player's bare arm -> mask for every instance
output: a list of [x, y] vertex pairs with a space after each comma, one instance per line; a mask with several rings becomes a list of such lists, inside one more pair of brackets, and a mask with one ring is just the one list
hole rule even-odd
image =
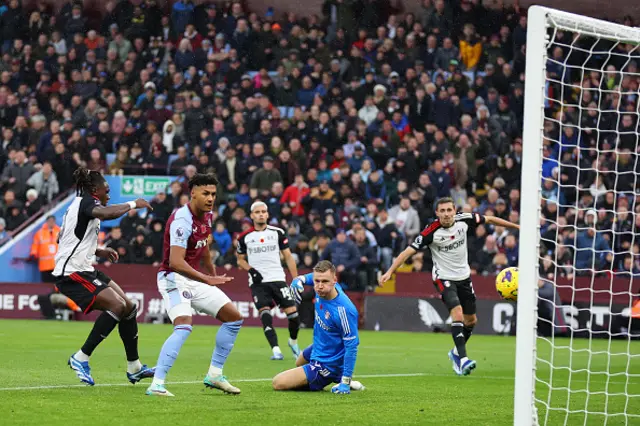
[[244, 254], [236, 254], [237, 258], [237, 263], [240, 268], [246, 271], [248, 271], [253, 268], [249, 264], [247, 260], [247, 256]]
[[106, 247], [108, 248], [97, 248], [94, 254], [98, 257], [107, 259], [111, 262], [117, 262], [119, 259], [119, 255], [117, 251], [111, 248]]
[[520, 229], [519, 225], [503, 219], [493, 216], [484, 216], [486, 224], [492, 224], [497, 226], [501, 226], [509, 228]]
[[131, 210], [146, 208], [152, 211], [153, 209], [147, 200], [140, 198], [131, 202], [107, 206], [96, 205], [92, 210], [93, 217], [102, 220], [107, 220], [116, 219], [122, 216]]
[[219, 276], [212, 276], [201, 273], [190, 266], [185, 260], [186, 249], [178, 246], [171, 246], [169, 264], [170, 268], [176, 272], [190, 279], [198, 281], [212, 286], [224, 284], [234, 279], [225, 275]]
[[286, 249], [282, 250], [281, 251], [283, 257], [288, 269], [292, 276], [293, 277], [294, 277], [298, 276], [298, 272], [296, 263], [289, 248]]
[[416, 254], [417, 252], [413, 247], [409, 246], [402, 252], [400, 254], [394, 261], [387, 272], [382, 275], [379, 280], [379, 284], [381, 287], [390, 279], [392, 274], [401, 266], [412, 256]]
[[207, 250], [204, 251], [203, 256], [203, 264], [206, 271], [212, 276], [217, 276], [216, 268], [213, 262], [213, 258], [210, 250], [213, 240], [211, 236], [209, 236]]

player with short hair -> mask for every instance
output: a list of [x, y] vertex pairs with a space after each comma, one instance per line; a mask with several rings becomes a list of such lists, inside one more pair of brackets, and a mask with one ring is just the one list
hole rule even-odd
[[[302, 295], [305, 290], [304, 286], [314, 287], [313, 272], [296, 277], [292, 281], [290, 287], [293, 296], [297, 305], [299, 305], [302, 301]], [[313, 350], [313, 344], [302, 351], [296, 360], [296, 366], [301, 367], [310, 363]], [[351, 380], [350, 385], [350, 389], [353, 391], [360, 391], [365, 389], [365, 386], [360, 382], [355, 380]]]
[[[213, 214], [211, 213], [216, 199], [218, 180], [213, 174], [196, 174], [188, 181], [191, 197], [190, 202], [178, 209], [168, 219], [164, 233], [163, 261], [158, 273], [157, 282], [159, 291], [163, 297], [166, 311], [174, 326], [174, 331], [165, 342], [160, 353], [153, 382], [146, 391], [146, 395], [167, 396], [175, 396], [165, 389], [165, 378], [176, 359], [182, 346], [192, 331], [192, 309], [219, 319], [223, 323], [216, 335], [216, 344], [211, 360], [211, 364], [204, 381], [205, 387], [218, 389], [230, 394], [239, 394], [240, 390], [229, 383], [222, 371], [225, 362], [233, 347], [243, 321], [242, 316], [226, 294], [216, 286], [232, 281], [231, 277], [217, 276], [209, 247], [211, 239]], [[201, 260], [207, 275], [198, 271]]]
[[[349, 394], [357, 356], [359, 342], [358, 327], [358, 311], [346, 294], [340, 289], [336, 282], [336, 268], [330, 261], [321, 261], [313, 268], [313, 281], [316, 294], [315, 311], [315, 322], [312, 347], [306, 349], [302, 359], [298, 358], [297, 367], [280, 373], [275, 376], [272, 383], [274, 390], [307, 390], [318, 391], [323, 389], [331, 383], [339, 383], [332, 387], [332, 392], [338, 394]], [[310, 362], [303, 366], [305, 360]]]
[[108, 206], [110, 188], [104, 177], [99, 172], [80, 167], [72, 174], [77, 190], [77, 196], [65, 213], [58, 239], [59, 248], [55, 258], [55, 267], [52, 274], [56, 279], [56, 286], [60, 293], [66, 296], [78, 305], [84, 314], [97, 309], [104, 312], [96, 319], [93, 327], [82, 348], [69, 358], [68, 364], [82, 382], [91, 386], [95, 384], [89, 364], [89, 359], [96, 347], [117, 327], [124, 345], [127, 359], [127, 378], [132, 383], [136, 383], [142, 379], [153, 376], [155, 370], [140, 363], [138, 352], [137, 305], [130, 300], [119, 286], [104, 273], [95, 269], [93, 265], [96, 256], [108, 259], [115, 263], [118, 259], [118, 252], [109, 248], [98, 248], [98, 237], [101, 221], [119, 218], [131, 210], [145, 208], [152, 210], [150, 204], [144, 199]]
[[429, 247], [433, 261], [433, 281], [450, 313], [452, 320], [451, 331], [455, 346], [448, 355], [453, 364], [454, 371], [459, 375], [469, 375], [476, 366], [476, 362], [467, 357], [466, 345], [477, 322], [476, 311], [476, 298], [470, 277], [471, 272], [468, 261], [467, 233], [484, 223], [518, 229], [520, 225], [492, 216], [485, 216], [475, 213], [457, 213], [453, 199], [446, 197], [438, 200], [435, 207], [437, 219], [425, 228], [414, 240], [394, 261], [389, 270], [380, 277], [379, 282], [381, 286], [390, 279], [393, 273], [412, 256], [422, 249]]
[[264, 333], [272, 349], [271, 360], [283, 360], [284, 356], [279, 348], [277, 335], [273, 327], [273, 318], [270, 310], [276, 305], [287, 315], [290, 338], [288, 344], [296, 358], [300, 355], [300, 351], [297, 340], [300, 324], [300, 320], [296, 305], [286, 281], [286, 276], [280, 260], [281, 253], [292, 276], [297, 276], [297, 266], [289, 248], [288, 239], [283, 229], [268, 224], [269, 215], [267, 205], [261, 201], [256, 201], [251, 205], [250, 216], [253, 222], [253, 227], [241, 234], [238, 240], [237, 252], [238, 266], [249, 273], [249, 282], [255, 306], [259, 311]]

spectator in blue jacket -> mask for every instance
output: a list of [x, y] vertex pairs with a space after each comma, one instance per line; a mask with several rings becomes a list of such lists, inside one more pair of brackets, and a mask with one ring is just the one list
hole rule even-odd
[[[591, 212], [587, 212], [585, 218], [590, 227], [586, 230], [579, 231], [575, 237], [575, 266], [578, 270], [576, 275], [586, 275], [590, 271], [580, 271], [580, 269], [592, 269], [596, 271], [610, 270], [610, 266], [613, 259], [613, 255], [608, 241], [604, 238], [603, 233], [596, 232], [595, 225], [595, 213]], [[567, 244], [573, 245], [573, 241], [567, 241]]]
[[296, 95], [297, 103], [304, 106], [309, 107], [312, 105], [315, 96], [315, 92], [313, 87], [311, 78], [307, 76], [303, 78], [302, 87], [298, 90]]
[[232, 240], [231, 236], [225, 226], [224, 222], [218, 221], [215, 230], [212, 235], [218, 247], [220, 256], [225, 256], [228, 252], [232, 245]]
[[430, 179], [433, 185], [436, 189], [438, 199], [439, 198], [446, 197], [450, 196], [451, 184], [451, 180], [449, 175], [444, 169], [443, 163], [441, 159], [438, 159], [434, 161], [433, 170], [429, 174]]
[[329, 260], [334, 264], [339, 275], [339, 281], [347, 286], [348, 289], [354, 289], [357, 287], [356, 282], [356, 269], [360, 264], [360, 254], [358, 249], [354, 242], [347, 238], [346, 234], [344, 229], [338, 229], [336, 238], [330, 242], [326, 249], [322, 252], [321, 260]]
[[172, 10], [171, 17], [173, 26], [175, 31], [179, 34], [183, 33], [185, 30], [187, 25], [193, 22], [194, 5], [192, 0], [179, 0], [174, 3]]

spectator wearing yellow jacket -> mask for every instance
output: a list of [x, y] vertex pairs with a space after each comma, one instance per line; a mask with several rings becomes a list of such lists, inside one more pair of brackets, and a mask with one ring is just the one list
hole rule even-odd
[[60, 227], [56, 224], [56, 220], [54, 216], [49, 216], [43, 226], [35, 234], [31, 248], [30, 258], [34, 260], [37, 259], [39, 268], [41, 275], [42, 282], [54, 282], [55, 280], [52, 275], [55, 265], [54, 258], [58, 249], [58, 239], [60, 231]]
[[475, 28], [473, 24], [464, 24], [463, 37], [460, 41], [459, 44], [460, 57], [465, 71], [471, 71], [475, 70], [482, 56], [482, 43], [480, 39], [476, 34]]

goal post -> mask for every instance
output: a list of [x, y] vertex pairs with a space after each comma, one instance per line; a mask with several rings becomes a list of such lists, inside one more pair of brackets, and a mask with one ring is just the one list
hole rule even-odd
[[[629, 314], [632, 301], [640, 292], [640, 275], [620, 273], [619, 266], [627, 256], [635, 263], [634, 246], [640, 244], [640, 140], [639, 134], [640, 30], [633, 28], [540, 6], [532, 6], [528, 11], [526, 56], [519, 251], [519, 289], [517, 309], [516, 369], [514, 399], [514, 425], [601, 424], [640, 424], [640, 343], [632, 341]], [[550, 335], [538, 337], [539, 283], [552, 286], [553, 290], [562, 290], [562, 298], [542, 301], [551, 306]], [[602, 222], [608, 217], [614, 225], [623, 200], [634, 223], [630, 232], [631, 246], [620, 243], [626, 236], [612, 224], [608, 230]], [[588, 232], [594, 243], [586, 248], [594, 253], [585, 268], [583, 249], [577, 242], [580, 235]], [[594, 196], [591, 206], [584, 201], [593, 179], [602, 197], [612, 194], [613, 204]], [[630, 171], [619, 167], [620, 156], [631, 156], [637, 167]], [[597, 310], [609, 319], [597, 332], [592, 317]], [[555, 320], [569, 320], [561, 338], [556, 332]], [[600, 237], [606, 234], [610, 250], [599, 247]], [[544, 261], [552, 273], [540, 276], [539, 270]], [[625, 114], [633, 119], [635, 130], [626, 128]], [[555, 57], [549, 52], [559, 47], [565, 54]], [[613, 322], [626, 325], [624, 333], [618, 331]], [[576, 156], [575, 164], [564, 163], [572, 155]], [[582, 323], [571, 315], [590, 318]], [[621, 306], [627, 306], [626, 314], [616, 311]]]

